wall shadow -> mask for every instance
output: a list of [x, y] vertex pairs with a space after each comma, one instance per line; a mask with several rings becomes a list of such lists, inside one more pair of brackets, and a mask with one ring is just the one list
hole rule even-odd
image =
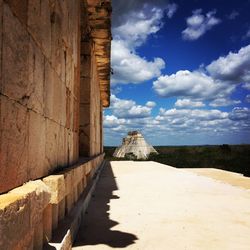
[[114, 221], [109, 218], [109, 212], [110, 208], [109, 204], [112, 199], [119, 199], [119, 196], [113, 195], [113, 191], [118, 190], [118, 189], [113, 172], [111, 166], [108, 161], [102, 172], [98, 183], [97, 184], [96, 189], [90, 203], [87, 211], [84, 217], [80, 227], [75, 241], [73, 246], [80, 246], [93, 245], [104, 244], [114, 248], [123, 248], [135, 243], [138, 238], [134, 235], [126, 232], [111, 230], [112, 227], [119, 224], [118, 222]]

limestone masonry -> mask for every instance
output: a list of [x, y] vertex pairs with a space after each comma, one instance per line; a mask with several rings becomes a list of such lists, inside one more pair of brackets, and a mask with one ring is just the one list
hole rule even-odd
[[[56, 234], [58, 226], [65, 221], [76, 207], [78, 200], [89, 187], [96, 173], [103, 162], [103, 134], [102, 117], [103, 107], [108, 107], [109, 103], [111, 28], [111, 0], [24, 0], [0, 0], [0, 249], [42, 249]], [[68, 250], [74, 236], [70, 229], [67, 242]]]
[[128, 134], [124, 139], [123, 137], [122, 145], [116, 149], [113, 155], [115, 157], [120, 158], [129, 157], [133, 159], [134, 156], [137, 159], [147, 159], [151, 152], [152, 153], [156, 153], [157, 155], [157, 151], [150, 145], [146, 142], [143, 136], [140, 132], [136, 131], [131, 131], [133, 132], [128, 132]]

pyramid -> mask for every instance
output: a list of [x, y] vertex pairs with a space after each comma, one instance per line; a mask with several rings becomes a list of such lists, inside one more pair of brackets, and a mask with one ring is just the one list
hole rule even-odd
[[133, 158], [138, 159], [147, 159], [151, 152], [152, 153], [158, 154], [156, 150], [150, 145], [147, 143], [142, 134], [138, 131], [132, 131], [127, 133], [129, 134], [124, 138], [123, 137], [122, 145], [117, 148], [116, 149], [113, 155], [114, 157], [121, 158], [127, 157], [133, 159]]

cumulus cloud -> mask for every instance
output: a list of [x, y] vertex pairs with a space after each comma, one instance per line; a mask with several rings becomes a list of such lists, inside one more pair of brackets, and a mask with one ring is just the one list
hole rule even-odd
[[199, 101], [192, 101], [189, 99], [178, 99], [175, 104], [176, 107], [181, 108], [185, 108], [190, 107], [188, 108], [196, 107], [196, 108], [200, 107], [204, 107], [206, 105], [203, 102]]
[[[234, 133], [234, 135], [239, 135], [246, 139], [250, 132], [250, 110], [247, 108], [235, 108], [230, 112], [224, 112], [217, 109], [208, 110], [195, 108], [196, 109], [182, 108], [175, 109], [177, 108], [168, 109], [160, 108], [157, 117], [150, 116], [142, 118], [120, 118], [113, 114], [105, 118], [106, 137], [113, 137], [113, 141], [120, 144], [120, 138], [131, 130], [139, 130], [149, 137], [155, 143], [161, 141], [161, 143], [166, 145], [170, 143], [170, 139], [173, 144], [182, 144], [190, 140], [190, 144], [195, 143], [196, 138], [198, 144], [203, 143], [202, 138], [207, 142], [209, 140], [212, 144], [216, 143], [216, 138], [223, 136], [227, 139]], [[224, 143], [228, 143], [226, 139]]]
[[104, 116], [104, 127], [107, 128], [115, 128], [121, 125], [122, 125], [126, 124], [126, 120], [124, 119], [120, 119], [113, 115], [108, 115]]
[[215, 25], [219, 24], [221, 21], [220, 19], [215, 17], [216, 11], [211, 11], [205, 14], [202, 14], [202, 9], [198, 9], [193, 11], [193, 15], [187, 18], [186, 21], [187, 27], [186, 29], [182, 31], [182, 38], [185, 40], [189, 40], [191, 41], [196, 40], [205, 34], [208, 30], [212, 29]]
[[135, 12], [130, 13], [127, 20], [121, 25], [116, 27], [112, 29], [114, 40], [121, 40], [126, 42], [127, 47], [132, 50], [137, 47], [143, 44], [146, 40], [149, 35], [154, 34], [160, 30], [163, 24], [162, 22], [163, 14], [164, 13], [162, 9], [154, 8], [146, 12], [143, 8], [141, 11]]
[[188, 109], [172, 109], [166, 110], [162, 108], [160, 111], [159, 116], [155, 119], [166, 120], [167, 120], [172, 123], [175, 122], [174, 119], [182, 119], [190, 121], [195, 119], [195, 121], [200, 120], [204, 120], [208, 121], [212, 120], [225, 119], [228, 117], [228, 113], [227, 112], [223, 112], [219, 110], [206, 110], [196, 109], [192, 110]]
[[155, 81], [153, 83], [153, 88], [157, 94], [163, 97], [189, 97], [194, 99], [205, 100], [209, 100], [217, 98], [221, 98], [231, 93], [234, 88], [233, 86], [225, 88], [224, 84], [216, 81], [211, 77], [202, 72], [197, 71], [191, 72], [187, 70], [180, 70], [176, 74], [161, 76]]
[[218, 59], [214, 61], [206, 67], [206, 68], [208, 72], [214, 79], [218, 79], [224, 81], [228, 81], [228, 82], [236, 84], [241, 83], [249, 83], [250, 81], [250, 45], [247, 46], [242, 48], [237, 52], [236, 53], [230, 52], [227, 56], [221, 57]]
[[153, 2], [149, 0], [142, 0], [138, 1], [130, 0], [123, 1], [125, 0], [116, 0], [112, 2], [112, 9], [113, 7], [112, 16], [112, 25], [115, 27], [119, 26], [126, 22], [127, 18], [130, 14], [134, 12], [138, 12], [143, 9], [151, 9], [155, 7], [162, 9], [164, 8], [165, 9], [168, 4], [168, 1], [164, 0], [154, 0]]
[[114, 40], [112, 43], [112, 56], [111, 60], [114, 73], [111, 80], [112, 84], [140, 83], [151, 79], [157, 77], [161, 74], [161, 70], [165, 67], [165, 62], [160, 58], [156, 58], [152, 61], [148, 61], [144, 58], [141, 57], [135, 53], [130, 51], [126, 46], [123, 41]]
[[216, 99], [209, 103], [209, 105], [213, 107], [228, 106], [239, 104], [242, 102], [239, 100], [233, 100], [225, 98], [219, 98], [217, 99]]
[[114, 74], [112, 75], [111, 84], [117, 84], [140, 83], [157, 77], [161, 74], [161, 70], [165, 68], [165, 63], [163, 59], [159, 58], [155, 58], [152, 60], [142, 57], [137, 53], [137, 49], [146, 42], [149, 36], [158, 32], [163, 26], [163, 18], [166, 14], [170, 18], [172, 17], [177, 9], [177, 4], [167, 4], [166, 1], [154, 1], [153, 3], [149, 1], [132, 1], [134, 2], [117, 1], [114, 8], [122, 8], [117, 6], [128, 5], [119, 19], [119, 21], [114, 21], [112, 33], [114, 39], [112, 42], [111, 64]]
[[156, 103], [152, 101], [148, 101], [146, 104], [146, 106], [152, 108], [156, 106]]
[[249, 83], [245, 83], [241, 86], [245, 89], [250, 90], [250, 82]]
[[132, 119], [137, 118], [142, 118], [149, 117], [151, 114], [152, 106], [150, 107], [146, 105], [145, 106], [141, 105], [137, 105], [135, 101], [131, 100], [122, 99], [118, 98], [114, 95], [111, 95], [111, 103], [110, 107], [114, 115], [119, 118], [124, 118], [128, 119], [128, 118]]
[[229, 118], [234, 121], [247, 120], [249, 121], [250, 117], [250, 109], [245, 107], [235, 107], [229, 115]]
[[231, 52], [227, 55], [219, 58], [208, 65], [192, 72], [187, 70], [181, 70], [171, 75], [163, 75], [153, 82], [153, 88], [158, 95], [162, 97], [179, 97], [188, 99], [192, 99], [192, 101], [210, 101], [210, 106], [216, 107], [221, 106], [227, 106], [239, 104], [240, 100], [231, 100], [230, 96], [231, 96], [237, 85], [243, 83], [242, 88], [250, 89], [250, 45], [242, 48], [237, 52]]

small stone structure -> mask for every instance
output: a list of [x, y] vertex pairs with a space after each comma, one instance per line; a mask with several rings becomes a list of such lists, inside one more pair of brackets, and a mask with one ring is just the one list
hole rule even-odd
[[121, 158], [127, 157], [131, 159], [135, 158], [138, 159], [147, 159], [151, 152], [152, 153], [158, 154], [156, 150], [150, 145], [146, 142], [142, 134], [138, 131], [132, 131], [127, 133], [129, 134], [124, 138], [123, 139], [122, 145], [116, 149], [113, 155], [114, 157]]
[[[66, 219], [75, 208], [79, 199], [87, 190], [103, 161], [103, 142], [102, 113], [103, 107], [109, 107], [109, 102], [111, 27], [111, 0], [24, 0], [0, 0], [0, 249], [42, 249], [44, 244], [48, 243], [55, 234], [59, 225]], [[68, 250], [74, 237], [71, 228], [68, 232]]]

